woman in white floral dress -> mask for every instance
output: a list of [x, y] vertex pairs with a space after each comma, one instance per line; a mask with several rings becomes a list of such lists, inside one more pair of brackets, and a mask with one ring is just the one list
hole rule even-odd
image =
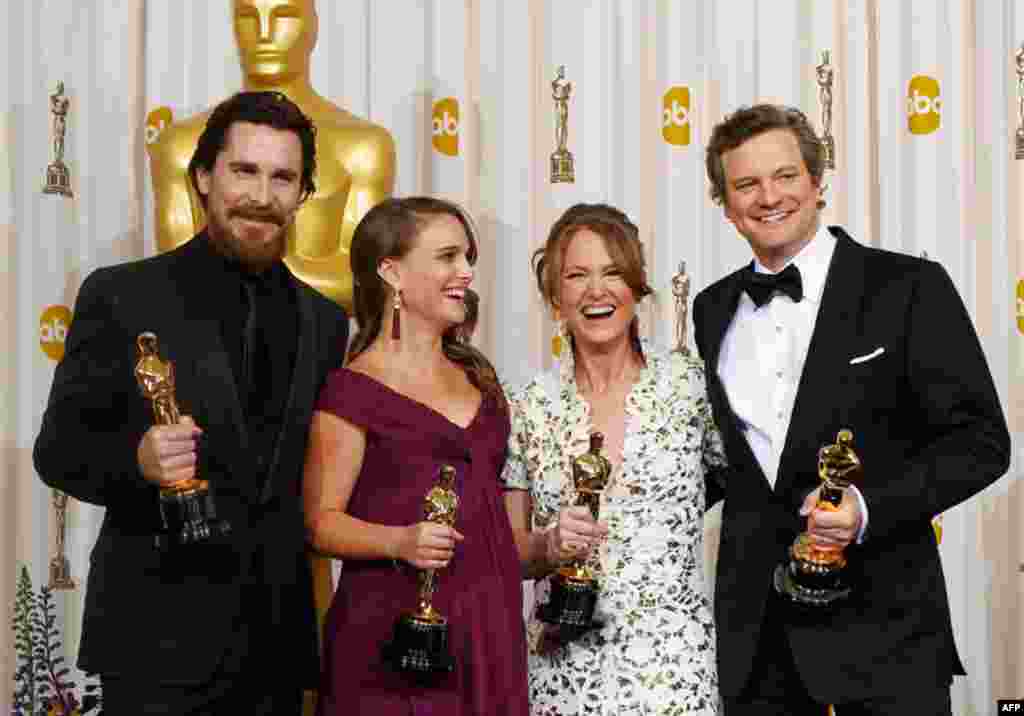
[[[540, 291], [560, 321], [562, 346], [560, 365], [511, 395], [512, 430], [505, 469], [506, 501], [525, 577], [535, 579], [536, 603], [546, 603], [552, 571], [573, 557], [585, 557], [600, 582], [595, 618], [603, 625], [567, 643], [559, 639], [556, 629], [529, 615], [531, 713], [535, 716], [717, 714], [718, 698], [714, 625], [704, 577], [703, 524], [707, 491], [708, 477], [724, 467], [724, 455], [705, 395], [703, 364], [695, 358], [650, 352], [637, 335], [636, 304], [650, 293], [637, 228], [623, 213], [607, 205], [578, 205], [571, 208], [554, 224], [545, 246], [533, 258]], [[604, 433], [604, 452], [614, 469], [601, 501], [600, 523], [594, 521], [585, 507], [569, 507], [573, 499], [570, 460], [587, 450], [591, 431]]]

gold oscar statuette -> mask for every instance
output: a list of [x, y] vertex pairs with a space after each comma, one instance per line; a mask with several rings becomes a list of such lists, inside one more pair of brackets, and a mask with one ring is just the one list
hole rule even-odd
[[680, 261], [678, 272], [672, 278], [672, 293], [674, 298], [675, 314], [675, 346], [672, 351], [688, 357], [690, 353], [687, 342], [688, 299], [690, 288], [690, 278], [686, 271], [686, 261]]
[[54, 93], [50, 95], [50, 108], [52, 116], [53, 151], [54, 159], [46, 168], [46, 179], [42, 190], [44, 194], [57, 194], [73, 198], [73, 192], [71, 188], [69, 171], [63, 160], [66, 129], [66, 121], [70, 103], [69, 99], [64, 93], [64, 82], [58, 82]]
[[552, 94], [555, 106], [555, 127], [556, 149], [550, 156], [550, 179], [552, 183], [571, 183], [575, 182], [574, 165], [574, 158], [567, 148], [568, 130], [568, 104], [572, 89], [572, 83], [565, 81], [565, 68], [563, 64], [557, 68], [556, 76], [552, 83]]
[[55, 554], [50, 563], [50, 571], [49, 588], [55, 590], [69, 590], [76, 588], [76, 583], [71, 574], [70, 563], [66, 556], [65, 542], [66, 538], [66, 518], [69, 495], [55, 488], [52, 492], [52, 497], [56, 518]]
[[[549, 602], [538, 607], [538, 617], [543, 621], [559, 628], [559, 638], [564, 641], [571, 641], [588, 630], [600, 626], [593, 618], [599, 592], [598, 582], [590, 566], [583, 559], [575, 559], [558, 570], [552, 578]], [[611, 463], [601, 453], [604, 437], [599, 431], [590, 434], [589, 450], [572, 460], [572, 477], [576, 495], [575, 505], [587, 507], [594, 519], [598, 519], [602, 492], [606, 489], [612, 473]]]
[[[455, 666], [448, 647], [448, 620], [432, 606], [432, 600], [435, 589], [436, 569], [423, 569], [416, 572], [419, 587], [417, 610], [400, 615], [395, 623], [392, 640], [384, 645], [383, 651], [385, 659], [395, 670], [419, 678], [429, 678], [436, 674], [450, 672]], [[437, 483], [426, 493], [422, 518], [426, 521], [454, 527], [457, 517], [459, 498], [455, 489], [456, 470], [451, 465], [443, 465], [440, 469]]]
[[1015, 134], [1015, 159], [1018, 160], [1024, 159], [1024, 43], [1017, 50], [1015, 54], [1015, 60], [1017, 80], [1017, 126]]
[[825, 49], [822, 53], [822, 62], [816, 66], [817, 82], [819, 89], [819, 100], [821, 107], [822, 142], [824, 154], [823, 160], [825, 168], [830, 170], [835, 169], [836, 152], [834, 139], [832, 133], [832, 114], [834, 69], [830, 63], [830, 51]]
[[[157, 545], [164, 549], [172, 544], [190, 545], [228, 534], [231, 528], [227, 522], [217, 518], [213, 496], [207, 481], [194, 477], [161, 486], [159, 503], [164, 532], [156, 537]], [[157, 336], [149, 331], [137, 336], [138, 357], [134, 372], [139, 387], [144, 397], [151, 401], [155, 424], [170, 425], [179, 423], [181, 417], [175, 394], [174, 364], [160, 357]]]
[[[846, 599], [852, 591], [847, 571], [847, 560], [843, 550], [820, 547], [806, 531], [796, 537], [790, 549], [788, 561], [776, 567], [774, 581], [776, 590], [797, 606], [813, 609], [826, 607]], [[816, 509], [837, 510], [847, 487], [860, 481], [863, 474], [862, 462], [853, 449], [853, 436], [851, 430], [843, 429], [838, 432], [836, 443], [820, 447], [818, 458], [818, 473], [821, 483]]]

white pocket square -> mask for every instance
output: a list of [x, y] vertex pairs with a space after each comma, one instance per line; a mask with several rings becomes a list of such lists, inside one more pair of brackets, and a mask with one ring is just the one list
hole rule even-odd
[[868, 354], [852, 358], [849, 362], [850, 365], [853, 365], [865, 362], [873, 359], [881, 355], [885, 352], [885, 348], [881, 346]]

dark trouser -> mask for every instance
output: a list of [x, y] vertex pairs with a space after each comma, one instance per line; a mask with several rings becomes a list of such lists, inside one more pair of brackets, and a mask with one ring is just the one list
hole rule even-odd
[[225, 655], [224, 660], [208, 681], [195, 684], [170, 684], [161, 682], [159, 672], [141, 676], [101, 675], [104, 716], [222, 716], [227, 714], [300, 716], [302, 712], [302, 691], [291, 669], [282, 668], [281, 660], [288, 657], [268, 649], [267, 638], [258, 627], [243, 624], [236, 634], [237, 640]]
[[909, 688], [907, 693], [894, 696], [835, 706], [836, 716], [892, 716], [910, 714], [925, 716], [952, 716], [951, 699], [949, 686], [936, 686], [924, 688], [918, 687]]
[[[268, 623], [269, 591], [254, 580], [254, 584], [244, 587], [241, 593], [241, 613], [236, 617], [234, 637], [220, 664], [208, 681], [194, 684], [166, 683], [159, 673], [144, 672], [140, 675], [100, 674], [104, 716], [223, 716], [231, 714], [250, 716], [302, 716], [303, 691], [299, 679], [302, 672], [294, 667], [294, 655], [282, 653], [278, 643], [278, 636]], [[145, 666], [145, 654], [140, 654], [141, 666]], [[181, 654], [180, 659], [188, 659], [188, 654]]]
[[198, 685], [165, 685], [156, 681], [127, 677], [101, 677], [103, 693], [103, 716], [223, 716], [227, 714], [300, 716], [302, 709], [302, 691], [297, 687], [282, 690], [276, 683], [272, 674], [260, 680], [238, 675], [234, 678], [219, 674], [212, 682]]
[[[796, 667], [784, 626], [785, 606], [776, 600], [773, 595], [769, 600], [750, 677], [737, 700], [725, 702], [725, 716], [824, 716], [828, 711], [828, 705], [815, 701], [810, 695]], [[835, 705], [836, 716], [903, 716], [910, 714], [925, 716], [952, 716], [949, 685], [926, 684], [909, 684], [903, 693], [856, 702]]]

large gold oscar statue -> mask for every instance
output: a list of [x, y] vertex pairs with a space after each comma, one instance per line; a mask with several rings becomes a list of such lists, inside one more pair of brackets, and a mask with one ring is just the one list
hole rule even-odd
[[[331, 299], [351, 310], [352, 282], [348, 253], [354, 228], [368, 209], [392, 193], [395, 175], [395, 148], [389, 131], [339, 108], [316, 93], [310, 84], [310, 58], [317, 38], [318, 20], [314, 0], [233, 0], [233, 21], [246, 90], [271, 90], [283, 92], [312, 119], [317, 129], [317, 192], [301, 207], [289, 235], [286, 262], [293, 273]], [[187, 167], [209, 115], [207, 111], [166, 127], [152, 144], [148, 144], [155, 200], [156, 243], [161, 252], [186, 242], [206, 224], [203, 209], [188, 179]]]
[[[310, 58], [319, 33], [315, 0], [233, 0], [233, 21], [246, 90], [273, 90], [283, 92], [312, 119], [317, 129], [317, 192], [303, 204], [289, 233], [286, 263], [294, 274], [351, 312], [352, 282], [348, 251], [356, 224], [371, 207], [392, 194], [395, 176], [395, 147], [388, 130], [351, 114], [318, 95], [310, 83]], [[164, 252], [186, 242], [206, 224], [205, 215], [188, 177], [187, 168], [209, 116], [209, 110], [166, 127], [148, 147], [155, 200], [156, 244]], [[312, 558], [315, 597], [321, 626], [333, 592], [329, 559]], [[309, 699], [304, 712], [311, 713]]]

